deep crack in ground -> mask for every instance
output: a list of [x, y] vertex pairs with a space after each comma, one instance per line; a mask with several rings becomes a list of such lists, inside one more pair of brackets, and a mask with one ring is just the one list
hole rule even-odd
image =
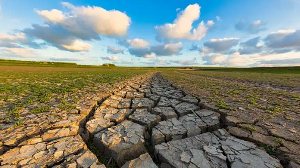
[[108, 158], [112, 157], [119, 167], [208, 167], [259, 167], [274, 168], [281, 167], [279, 160], [272, 157], [252, 143], [233, 137], [222, 128], [221, 117], [219, 113], [206, 109], [201, 108], [199, 99], [186, 94], [172, 85], [158, 73], [145, 77], [139, 81], [133, 81], [130, 85], [115, 93], [98, 106], [95, 113], [87, 123], [86, 127], [90, 134], [94, 145], [98, 151]]

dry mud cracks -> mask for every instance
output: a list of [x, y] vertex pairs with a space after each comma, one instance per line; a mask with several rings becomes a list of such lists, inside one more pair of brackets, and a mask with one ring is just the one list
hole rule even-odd
[[[102, 155], [113, 159], [119, 167], [130, 168], [137, 167], [142, 168], [147, 167], [152, 168], [161, 167], [166, 168], [170, 167], [209, 168], [225, 167], [240, 168], [244, 167], [269, 168], [277, 168], [282, 167], [279, 160], [271, 156], [253, 143], [245, 141], [230, 135], [226, 130], [221, 115], [217, 112], [201, 108], [200, 100], [183, 92], [173, 86], [158, 73], [150, 73], [143, 75], [137, 76], [128, 81], [121, 84], [106, 97], [105, 94], [97, 95], [85, 101], [80, 110], [67, 113], [57, 120], [47, 116], [44, 124], [41, 117], [30, 125], [12, 130], [2, 130], [0, 146], [0, 167], [106, 167], [99, 163], [96, 156], [88, 149], [85, 142], [92, 143]], [[298, 166], [294, 161], [289, 166], [294, 167]]]

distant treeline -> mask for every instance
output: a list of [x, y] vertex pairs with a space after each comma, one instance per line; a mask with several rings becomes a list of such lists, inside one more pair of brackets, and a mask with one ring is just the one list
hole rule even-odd
[[64, 67], [77, 68], [81, 68], [85, 67], [90, 68], [101, 67], [105, 66], [106, 67], [116, 67], [116, 65], [107, 63], [108, 64], [98, 65], [100, 66], [92, 65], [79, 65], [75, 63], [60, 62], [56, 62], [40, 61], [28, 61], [14, 60], [10, 60], [0, 59], [0, 66], [28, 66], [45, 67]]
[[59, 62], [55, 62], [39, 61], [26, 61], [14, 60], [10, 60], [0, 59], [0, 65], [5, 66], [37, 66], [54, 67], [74, 67], [79, 66], [75, 63], [71, 63]]

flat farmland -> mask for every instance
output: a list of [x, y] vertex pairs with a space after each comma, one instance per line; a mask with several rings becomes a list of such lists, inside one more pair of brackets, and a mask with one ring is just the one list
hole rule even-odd
[[233, 70], [215, 70], [211, 71], [207, 70], [203, 71], [199, 70], [200, 71], [182, 71], [180, 72], [185, 73], [193, 75], [198, 75], [207, 77], [211, 77], [220, 79], [232, 81], [233, 80], [250, 84], [265, 86], [268, 86], [274, 88], [288, 89], [289, 90], [300, 91], [300, 70], [291, 68], [291, 70], [290, 71], [283, 69], [269, 70], [268, 69], [266, 73], [264, 68], [263, 70], [256, 69], [245, 71], [245, 69], [237, 70], [231, 69]]
[[264, 147], [267, 152], [280, 158], [284, 164], [286, 160], [299, 160], [300, 117], [300, 73], [280, 73], [276, 72], [266, 73], [262, 71], [255, 70], [256, 72], [209, 70], [200, 71], [188, 70], [176, 70], [174, 71], [163, 71], [162, 75], [176, 86], [182, 89], [188, 93], [200, 98], [202, 106], [206, 108], [215, 110], [222, 114], [222, 122], [229, 132], [235, 136], [255, 143]]
[[211, 71], [164, 71], [163, 74], [170, 80], [181, 87], [183, 87], [196, 94], [210, 101], [215, 102], [220, 108], [234, 110], [238, 110], [238, 106], [234, 103], [240, 102], [243, 107], [251, 109], [255, 108], [270, 114], [281, 114], [281, 112], [290, 111], [299, 112], [300, 90], [300, 74], [288, 74], [268, 73], [246, 72], [233, 72]]
[[68, 111], [76, 108], [76, 102], [88, 94], [92, 94], [100, 90], [108, 89], [111, 84], [115, 83], [146, 72], [145, 70], [141, 70], [122, 68], [108, 68], [104, 67], [96, 68], [76, 68], [54, 67], [41, 67], [19, 66], [0, 66], [0, 111], [1, 115], [0, 122], [0, 127], [13, 126], [24, 124], [22, 120], [22, 112], [26, 111], [34, 114], [46, 112], [51, 110], [62, 111]]

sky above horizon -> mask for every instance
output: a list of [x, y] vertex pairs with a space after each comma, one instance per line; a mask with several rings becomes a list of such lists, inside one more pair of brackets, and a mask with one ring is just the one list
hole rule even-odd
[[72, 0], [68, 1], [50, 0], [0, 0], [0, 59], [11, 59], [41, 61], [75, 62], [79, 64], [100, 65], [104, 63], [113, 63], [120, 66], [216, 66], [239, 67], [279, 66], [300, 66], [300, 0], [232, 0], [228, 1], [218, 0], [145, 0], [141, 1], [135, 0]]

